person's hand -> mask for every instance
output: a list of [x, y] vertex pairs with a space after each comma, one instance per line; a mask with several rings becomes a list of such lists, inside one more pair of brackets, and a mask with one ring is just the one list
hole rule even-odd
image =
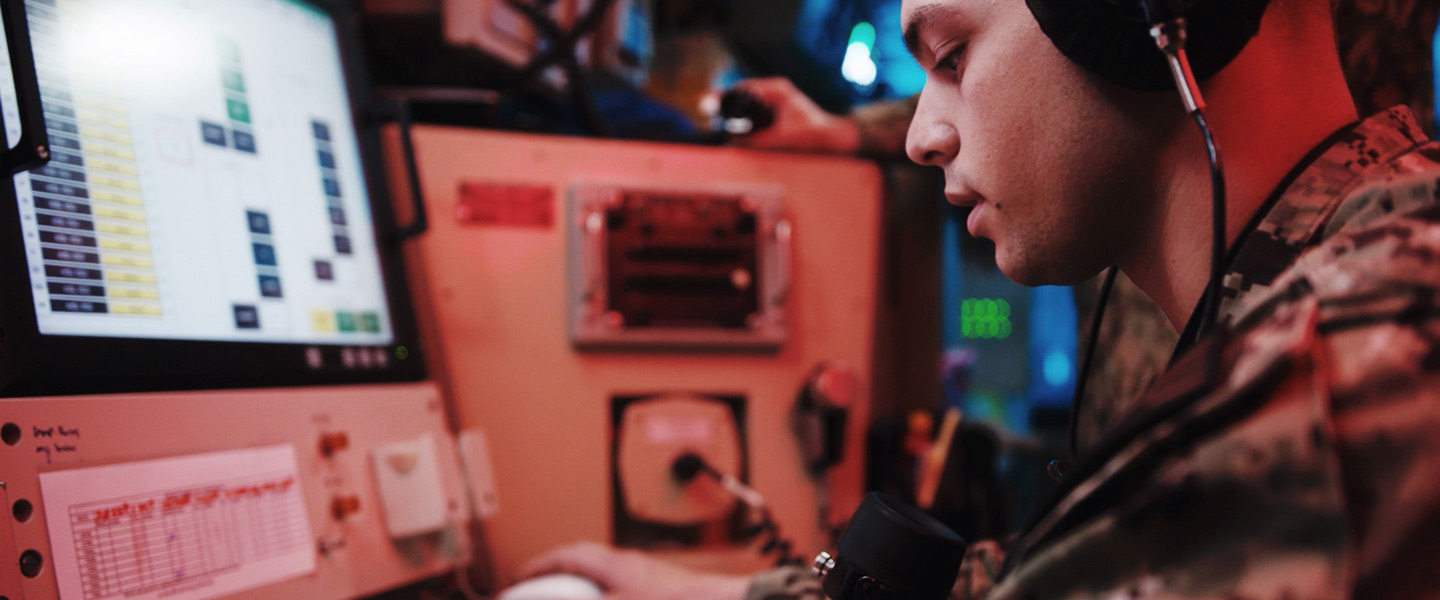
[[741, 81], [735, 87], [750, 94], [773, 110], [775, 119], [772, 125], [754, 133], [734, 137], [733, 144], [752, 148], [854, 154], [860, 149], [860, 135], [856, 123], [850, 118], [829, 113], [818, 106], [786, 78], [766, 78]]
[[670, 564], [635, 551], [621, 550], [591, 542], [583, 542], [553, 550], [533, 560], [521, 569], [521, 580], [554, 573], [567, 573], [590, 579], [603, 590], [608, 600], [742, 600], [749, 583], [749, 577], [703, 573]]

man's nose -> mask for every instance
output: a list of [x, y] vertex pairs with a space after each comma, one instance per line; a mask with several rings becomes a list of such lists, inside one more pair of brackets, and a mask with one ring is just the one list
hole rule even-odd
[[960, 149], [960, 139], [957, 131], [945, 116], [944, 111], [939, 108], [931, 95], [922, 92], [906, 138], [906, 152], [910, 159], [919, 164], [930, 166], [943, 166], [953, 161]]

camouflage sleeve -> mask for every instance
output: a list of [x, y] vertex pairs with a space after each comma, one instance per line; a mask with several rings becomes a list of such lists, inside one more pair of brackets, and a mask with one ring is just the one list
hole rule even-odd
[[[1337, 449], [1346, 493], [1355, 555], [1355, 598], [1402, 598], [1433, 597], [1440, 592], [1440, 574], [1434, 567], [1440, 552], [1440, 541], [1434, 533], [1440, 525], [1440, 436], [1440, 378], [1435, 357], [1440, 356], [1440, 326], [1432, 319], [1427, 327], [1416, 328], [1383, 324], [1333, 333], [1325, 342], [1334, 361], [1332, 402], [1335, 412], [1334, 424], [1341, 443]], [[1436, 311], [1433, 299], [1427, 302], [1429, 311]]]
[[991, 540], [982, 540], [969, 545], [956, 582], [950, 593], [950, 600], [978, 600], [985, 597], [993, 586], [1004, 560], [1004, 553], [999, 544]]
[[903, 100], [875, 102], [855, 109], [850, 116], [856, 122], [860, 136], [860, 154], [875, 156], [899, 157], [905, 155], [905, 139], [918, 102], [918, 95]]
[[753, 578], [745, 596], [745, 600], [824, 600], [820, 579], [812, 574], [808, 568], [793, 566], [787, 566], [760, 573]]
[[1368, 192], [1375, 203], [1391, 206], [1424, 205], [1395, 218], [1374, 218], [1372, 226], [1352, 229], [1302, 257], [1296, 272], [1321, 300], [1323, 342], [1332, 426], [1338, 441], [1336, 449], [1345, 496], [1352, 556], [1353, 598], [1401, 598], [1440, 597], [1440, 574], [1434, 567], [1440, 548], [1440, 478], [1440, 383], [1440, 205], [1436, 205], [1437, 175], [1433, 173], [1391, 181], [1388, 193]]

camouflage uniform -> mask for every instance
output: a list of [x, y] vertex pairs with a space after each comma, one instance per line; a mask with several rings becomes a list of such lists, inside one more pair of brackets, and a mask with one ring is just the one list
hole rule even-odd
[[1440, 14], [1440, 3], [1433, 0], [1332, 0], [1339, 52], [1347, 83], [1357, 107], [1363, 115], [1397, 104], [1408, 104], [1426, 132], [1435, 132], [1433, 120], [1432, 39]]
[[[1110, 295], [1082, 400], [1083, 410], [1077, 415], [1076, 442], [1081, 452], [1090, 448], [1109, 431], [1134, 400], [1165, 370], [1178, 342], [1179, 335], [1159, 307], [1122, 272], [1118, 275]], [[1074, 288], [1081, 340], [1086, 339], [1099, 296], [1100, 278]]]
[[[1440, 144], [1428, 142], [1407, 108], [1395, 108], [1366, 120], [1337, 136], [1287, 183], [1237, 247], [1225, 284], [1223, 318], [1233, 333], [1211, 336], [1189, 351], [1131, 406], [1012, 544], [993, 588], [986, 592], [999, 555], [990, 545], [977, 545], [952, 596], [959, 598], [1193, 598], [1268, 599], [1440, 597], [1440, 362]], [[788, 587], [777, 572], [755, 580], [746, 598], [817, 597], [813, 579], [791, 575]]]

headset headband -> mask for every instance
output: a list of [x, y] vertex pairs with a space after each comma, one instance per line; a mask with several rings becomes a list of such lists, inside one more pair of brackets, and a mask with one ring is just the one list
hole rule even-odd
[[[1166, 90], [1174, 87], [1165, 58], [1156, 49], [1137, 3], [1132, 11], [1107, 0], [1025, 0], [1041, 29], [1064, 55], [1089, 70], [1121, 86], [1142, 90]], [[1189, 35], [1187, 52], [1196, 77], [1204, 81], [1230, 63], [1256, 34], [1269, 0], [1195, 0], [1185, 13]]]

